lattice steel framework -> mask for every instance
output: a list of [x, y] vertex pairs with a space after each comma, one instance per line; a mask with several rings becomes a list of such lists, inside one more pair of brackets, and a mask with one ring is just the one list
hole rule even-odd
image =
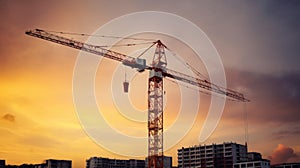
[[148, 168], [163, 168], [163, 110], [163, 72], [165, 71], [167, 63], [165, 53], [165, 46], [159, 41], [157, 44], [156, 50], [153, 58], [152, 65], [155, 68], [150, 71], [149, 79], [148, 84]]
[[159, 40], [154, 42], [151, 46], [157, 45], [151, 66], [146, 65], [146, 60], [138, 58], [131, 57], [127, 55], [103, 48], [100, 46], [89, 44], [64, 37], [39, 29], [35, 29], [24, 32], [28, 35], [45, 40], [55, 43], [91, 53], [102, 56], [106, 58], [121, 62], [125, 65], [137, 69], [139, 73], [149, 69], [150, 73], [148, 84], [148, 168], [163, 168], [163, 92], [163, 77], [169, 78], [199, 87], [201, 89], [224, 95], [231, 99], [243, 102], [248, 102], [249, 100], [245, 98], [243, 94], [226, 88], [223, 88], [197, 76], [196, 78], [167, 68], [167, 63], [165, 53], [166, 46]]

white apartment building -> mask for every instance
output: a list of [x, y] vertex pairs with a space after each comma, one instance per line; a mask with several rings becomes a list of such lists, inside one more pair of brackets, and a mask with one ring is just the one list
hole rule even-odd
[[178, 168], [233, 168], [234, 163], [242, 162], [247, 161], [247, 146], [235, 143], [230, 142], [230, 143], [217, 144], [205, 145], [198, 145], [196, 146], [178, 149]]
[[249, 161], [245, 162], [237, 163], [234, 164], [234, 168], [270, 168], [270, 162], [269, 160], [261, 159], [263, 160]]

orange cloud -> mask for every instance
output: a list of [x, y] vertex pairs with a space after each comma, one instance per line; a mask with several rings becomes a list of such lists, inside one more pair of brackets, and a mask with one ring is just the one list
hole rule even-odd
[[298, 157], [292, 148], [286, 146], [282, 144], [278, 144], [277, 148], [275, 149], [269, 158], [270, 159], [272, 164], [283, 163], [287, 162], [290, 158]]
[[11, 122], [15, 122], [15, 116], [11, 114], [7, 114], [9, 113], [5, 114], [2, 118], [3, 119]]

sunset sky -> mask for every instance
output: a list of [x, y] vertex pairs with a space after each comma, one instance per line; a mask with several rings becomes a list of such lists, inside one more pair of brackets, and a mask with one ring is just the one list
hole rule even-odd
[[[104, 148], [84, 131], [77, 114], [73, 100], [73, 72], [80, 51], [24, 35], [26, 30], [37, 28], [60, 31], [92, 34], [100, 27], [113, 19], [133, 12], [152, 11], [161, 11], [175, 14], [189, 20], [203, 30], [210, 39], [218, 51], [224, 65], [228, 87], [242, 92], [251, 102], [246, 104], [237, 102], [227, 101], [223, 115], [215, 131], [203, 144], [230, 142], [245, 143], [243, 114], [246, 110], [248, 117], [248, 150], [260, 152], [265, 159], [270, 159], [271, 163], [290, 162], [300, 162], [300, 47], [300, 1], [294, 0], [286, 1], [258, 0], [240, 1], [230, 0], [225, 3], [221, 0], [213, 1], [148, 1], [144, 0], [120, 1], [115, 0], [103, 1], [74, 1], [0, 0], [0, 44], [0, 159], [5, 159], [7, 164], [40, 163], [47, 159], [72, 159], [74, 168], [85, 167], [85, 160], [93, 156], [127, 159], [132, 157], [113, 152]], [[95, 83], [97, 102], [106, 121], [116, 130], [130, 136], [147, 137], [147, 123], [131, 121], [118, 113], [114, 96], [123, 96], [124, 93], [111, 94], [111, 86], [122, 87], [124, 73], [118, 74], [123, 78], [116, 81], [111, 77], [119, 63], [109, 60], [103, 60], [100, 65], [102, 69], [97, 71]], [[198, 113], [194, 118], [193, 126], [180, 141], [164, 153], [173, 157], [173, 164], [177, 165], [177, 149], [199, 144], [199, 134], [208, 110], [210, 96], [202, 95]], [[147, 116], [147, 81], [148, 73], [144, 72], [134, 77], [130, 84], [130, 100], [135, 107], [140, 110], [139, 116]], [[179, 85], [166, 80], [165, 85], [167, 103], [165, 109], [165, 126], [166, 130], [177, 121], [178, 113], [180, 106], [180, 92]], [[143, 145], [121, 142], [113, 138], [110, 131], [102, 130], [109, 141], [102, 142], [134, 153], [147, 152], [147, 140]], [[178, 55], [191, 55], [194, 59], [193, 53], [187, 50], [176, 51], [176, 42], [168, 37], [161, 36]], [[186, 111], [186, 116], [181, 118], [183, 127], [191, 123], [187, 120], [193, 115]], [[200, 62], [188, 62], [199, 71], [205, 70]], [[166, 145], [172, 140], [164, 139]], [[153, 34], [155, 40], [160, 35]], [[176, 136], [181, 130], [172, 133]], [[114, 48], [122, 53], [123, 49]], [[183, 56], [183, 58], [188, 60], [188, 56]], [[148, 33], [147, 38], [152, 36]]]

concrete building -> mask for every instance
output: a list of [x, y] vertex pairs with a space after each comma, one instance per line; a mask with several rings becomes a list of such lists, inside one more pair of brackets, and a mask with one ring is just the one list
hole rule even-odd
[[199, 145], [191, 147], [178, 149], [178, 167], [181, 168], [187, 167], [210, 168], [232, 168], [234, 163], [242, 162], [247, 161], [247, 146], [235, 143], [223, 143], [223, 144], [201, 145]]
[[6, 165], [5, 168], [72, 168], [72, 161], [70, 160], [61, 160], [49, 159], [44, 162], [46, 163], [36, 164], [30, 164], [14, 165]]
[[260, 153], [256, 152], [251, 152], [247, 153], [247, 161], [243, 162], [236, 163], [234, 164], [234, 168], [270, 168], [270, 161], [265, 159], [262, 159], [262, 155]]
[[300, 163], [284, 163], [280, 164], [276, 164], [271, 166], [271, 168], [300, 168]]
[[252, 161], [248, 161], [239, 163], [235, 163], [234, 166], [234, 168], [270, 168], [270, 161], [265, 159], [261, 159], [261, 160]]
[[138, 160], [132, 159], [128, 160], [112, 159], [100, 157], [91, 157], [90, 159], [86, 160], [86, 168], [145, 168], [145, 161], [143, 160]]
[[129, 168], [144, 168], [145, 166], [145, 161], [144, 160], [140, 160], [130, 159], [129, 162]]
[[0, 160], [0, 168], [5, 168], [5, 163], [6, 165], [5, 161], [6, 160]]
[[[46, 159], [45, 168], [72, 168], [72, 161], [70, 160], [62, 160], [48, 159], [47, 161]], [[43, 164], [40, 164], [41, 167], [43, 167]]]
[[261, 160], [262, 159], [262, 155], [260, 153], [256, 152], [249, 152], [247, 153], [248, 159], [248, 161], [254, 161]]
[[[162, 167], [167, 168], [172, 168], [172, 157], [170, 156], [164, 156], [164, 166]], [[149, 159], [145, 158], [145, 168], [148, 168], [148, 160]]]
[[43, 164], [37, 164], [36, 163], [35, 168], [47, 168], [47, 167], [46, 163], [41, 163]]
[[6, 168], [37, 168], [35, 166], [37, 165], [33, 164], [23, 164], [21, 165], [6, 165]]

